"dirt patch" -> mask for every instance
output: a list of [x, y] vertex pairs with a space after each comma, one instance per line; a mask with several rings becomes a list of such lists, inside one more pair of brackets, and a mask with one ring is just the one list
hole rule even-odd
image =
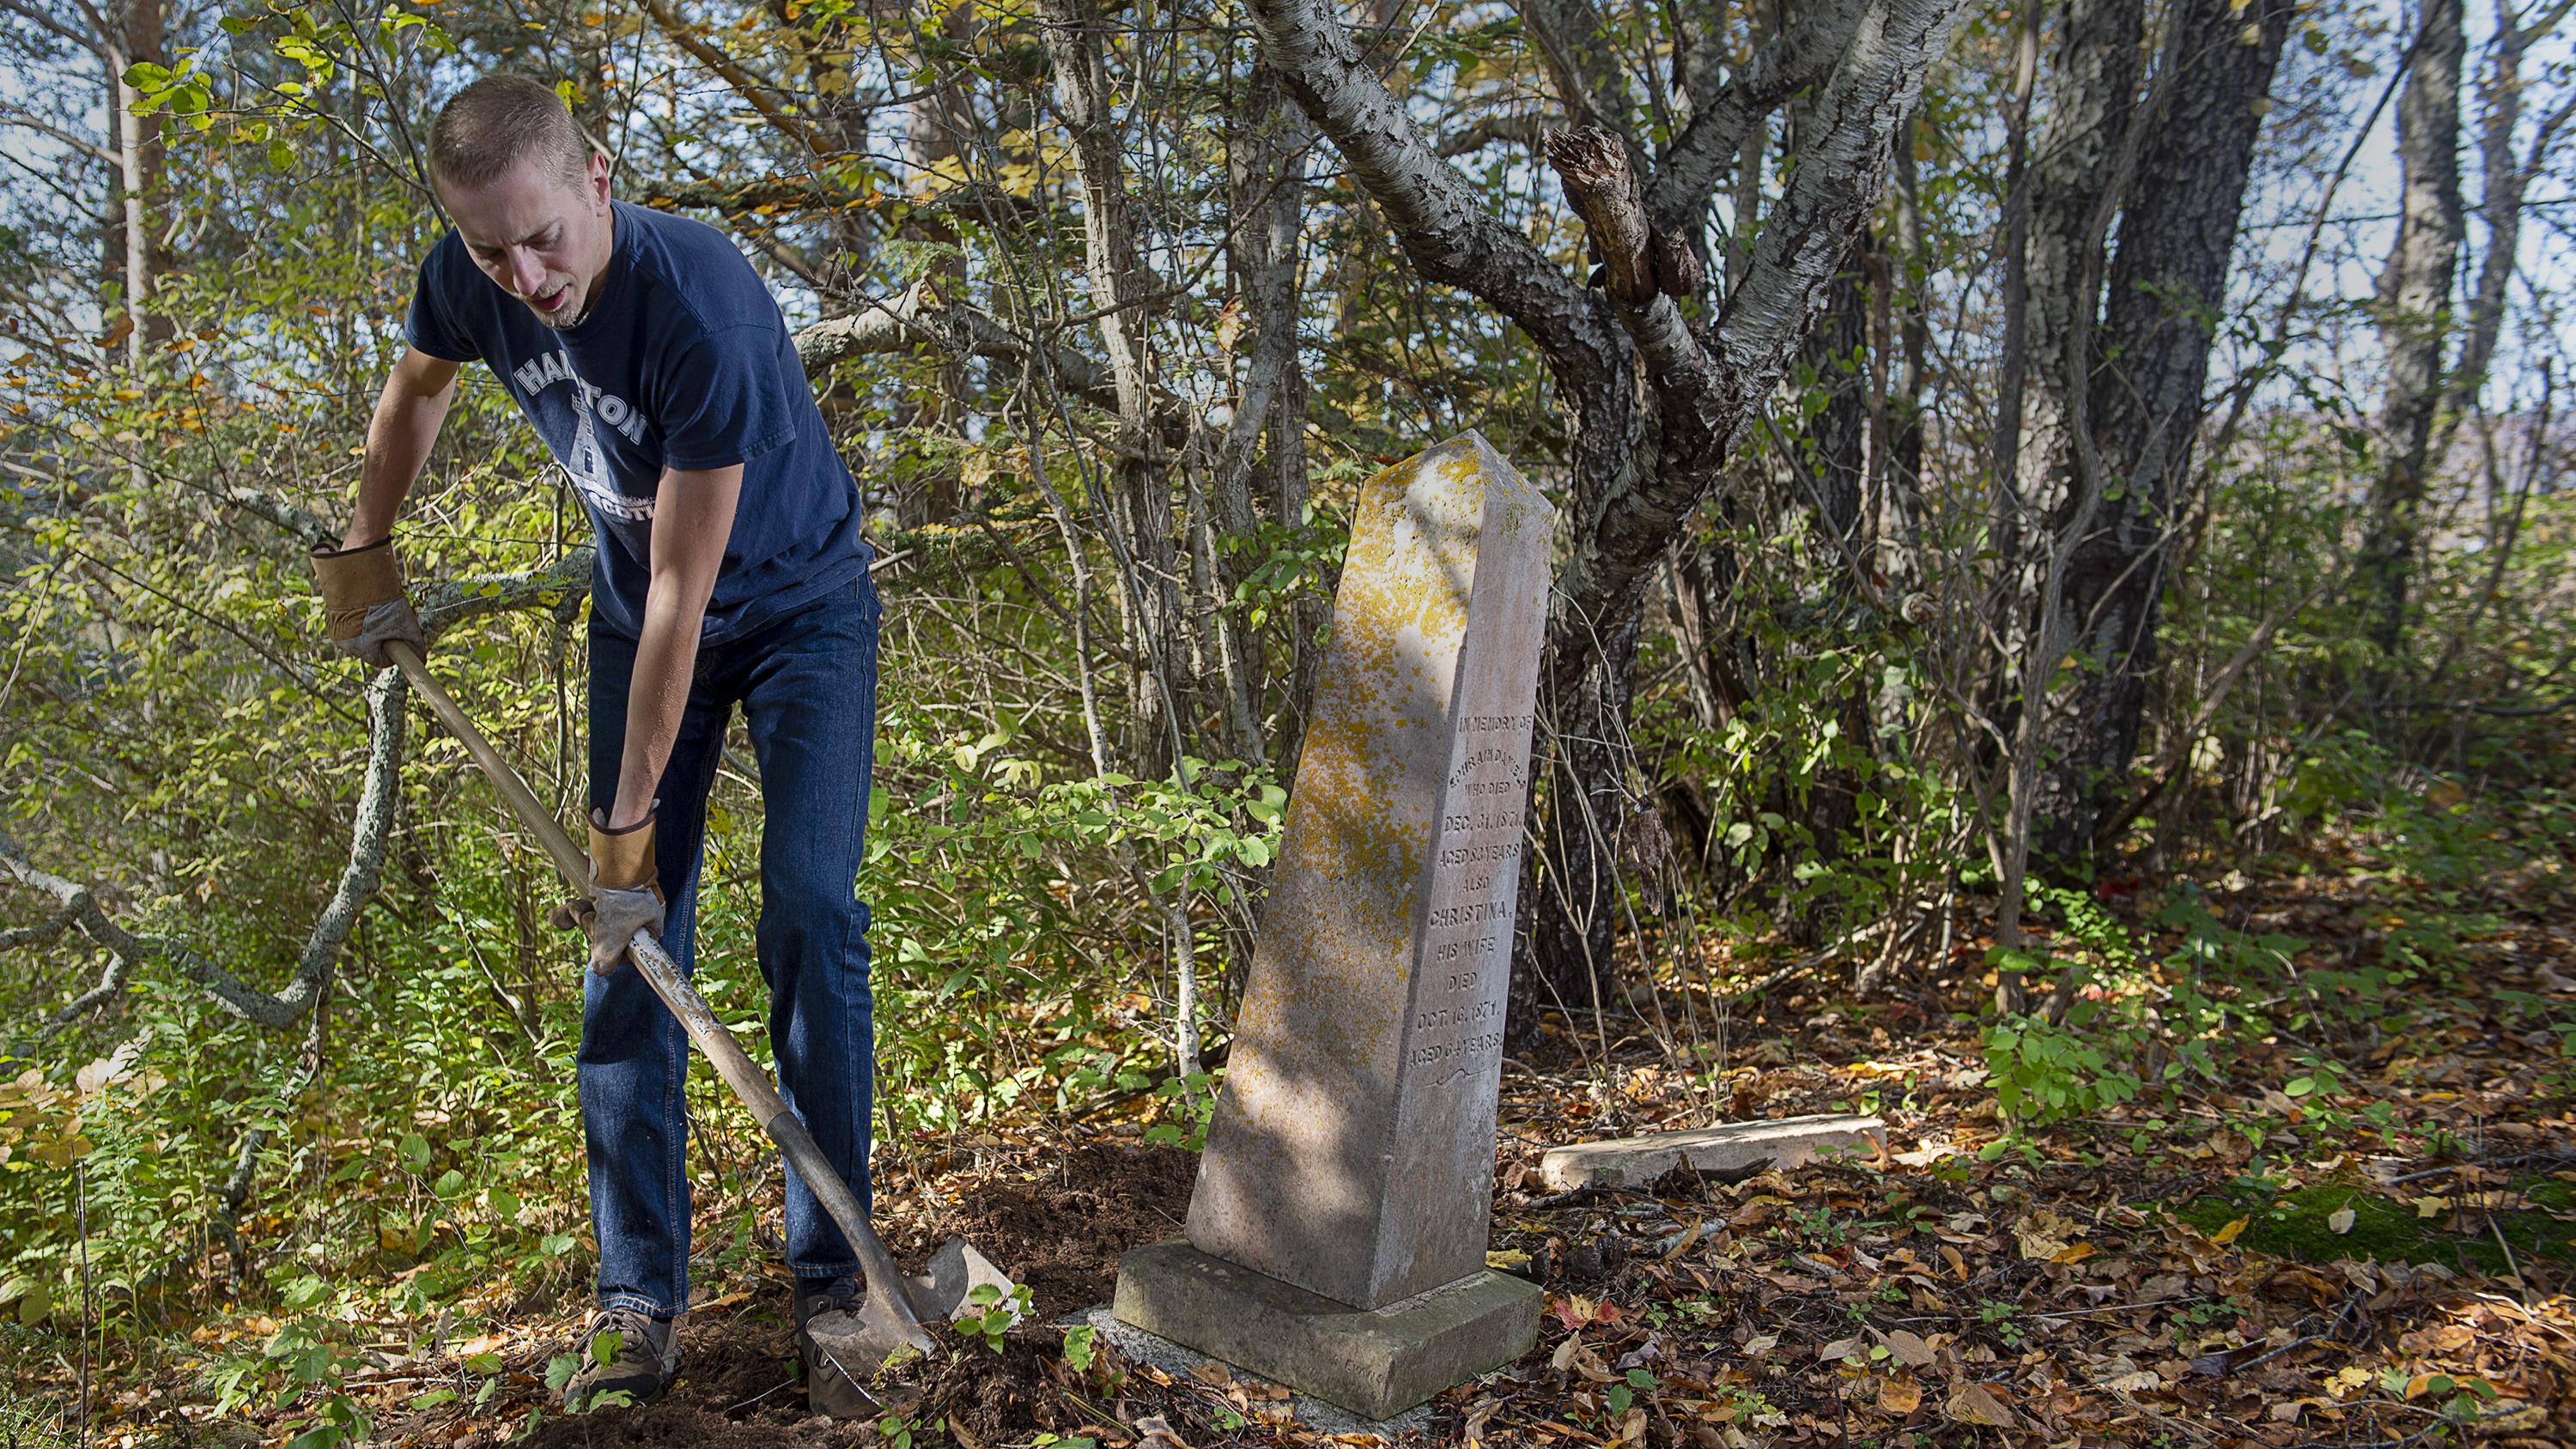
[[[504, 1443], [547, 1449], [590, 1449], [594, 1446], [705, 1446], [709, 1449], [740, 1449], [783, 1444], [833, 1449], [876, 1442], [873, 1420], [836, 1421], [808, 1413], [803, 1387], [789, 1358], [790, 1341], [782, 1325], [764, 1313], [746, 1312], [683, 1329], [682, 1377], [660, 1401], [640, 1409], [606, 1408], [574, 1417], [549, 1410], [532, 1435], [516, 1439], [517, 1425], [472, 1433], [453, 1442], [462, 1449], [484, 1449]], [[943, 1352], [907, 1370], [893, 1370], [874, 1387], [887, 1412], [942, 1428], [953, 1423], [978, 1443], [1026, 1440], [1041, 1430], [1071, 1428], [1081, 1422], [1079, 1405], [1062, 1391], [1074, 1378], [1063, 1364], [1062, 1334], [1035, 1327], [1011, 1331], [998, 1354], [981, 1342], [964, 1341], [937, 1327]]]
[[580, 1416], [561, 1415], [549, 1404], [535, 1433], [524, 1439], [510, 1438], [517, 1425], [453, 1441], [464, 1449], [507, 1442], [556, 1449], [625, 1445], [693, 1445], [719, 1449], [787, 1443], [818, 1446], [856, 1445], [874, 1440], [873, 1430], [858, 1423], [840, 1423], [808, 1415], [788, 1330], [789, 1292], [782, 1283], [758, 1303], [718, 1317], [692, 1317], [681, 1322], [681, 1376], [660, 1401], [640, 1409], [605, 1408]]
[[832, 1449], [874, 1443], [879, 1437], [871, 1426], [853, 1422], [845, 1423], [802, 1414], [800, 1393], [793, 1415], [765, 1415], [736, 1422], [705, 1408], [665, 1403], [639, 1410], [607, 1409], [579, 1417], [548, 1418], [532, 1436], [505, 1442], [545, 1449], [588, 1449], [592, 1446], [702, 1446], [706, 1449], [754, 1449], [786, 1443]]
[[927, 1368], [917, 1398], [904, 1412], [926, 1426], [963, 1428], [959, 1441], [988, 1444], [1026, 1440], [1039, 1431], [1071, 1429], [1082, 1421], [1078, 1406], [1062, 1391], [1072, 1374], [1063, 1362], [1063, 1334], [1051, 1328], [1022, 1328], [1008, 1333], [997, 1356], [981, 1344], [971, 1344]]
[[[1036, 1168], [1033, 1179], [1006, 1169], [977, 1181], [942, 1184], [956, 1203], [929, 1225], [896, 1235], [896, 1254], [911, 1265], [949, 1234], [962, 1234], [1031, 1291], [1036, 1320], [1006, 1336], [1000, 1351], [950, 1338], [951, 1351], [893, 1377], [877, 1388], [889, 1411], [942, 1427], [952, 1420], [978, 1443], [1025, 1442], [1039, 1431], [1076, 1428], [1080, 1409], [1064, 1392], [1073, 1379], [1062, 1358], [1062, 1335], [1044, 1324], [1110, 1298], [1119, 1257], [1132, 1248], [1178, 1235], [1197, 1170], [1197, 1156], [1176, 1147], [1098, 1143], [1079, 1146]], [[590, 1449], [594, 1446], [704, 1446], [709, 1449], [780, 1445], [832, 1449], [876, 1443], [873, 1422], [836, 1421], [809, 1414], [789, 1330], [790, 1288], [771, 1279], [749, 1301], [720, 1314], [694, 1314], [681, 1323], [681, 1376], [660, 1401], [640, 1409], [609, 1408], [571, 1417], [546, 1404], [535, 1432], [520, 1439], [525, 1418], [442, 1429], [436, 1422], [385, 1422], [397, 1441], [487, 1449], [506, 1443], [546, 1449]], [[524, 1376], [514, 1394], [524, 1402], [542, 1392]]]
[[951, 1233], [963, 1235], [1014, 1279], [1030, 1288], [1037, 1320], [1045, 1323], [1110, 1300], [1120, 1256], [1133, 1248], [1179, 1236], [1198, 1165], [1198, 1156], [1178, 1147], [1098, 1143], [1076, 1147], [1027, 1182], [1007, 1172], [947, 1187], [957, 1204], [916, 1240], [898, 1247], [909, 1262]]

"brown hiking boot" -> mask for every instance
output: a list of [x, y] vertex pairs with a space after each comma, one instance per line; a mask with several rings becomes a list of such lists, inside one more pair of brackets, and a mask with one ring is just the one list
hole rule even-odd
[[[583, 1367], [566, 1383], [564, 1397], [567, 1407], [586, 1410], [606, 1394], [624, 1392], [630, 1405], [641, 1406], [658, 1398], [674, 1378], [680, 1355], [673, 1321], [656, 1319], [633, 1307], [619, 1306], [598, 1311], [591, 1319], [578, 1348]], [[613, 1353], [600, 1340], [607, 1334], [618, 1335]]]
[[[830, 1330], [836, 1326], [855, 1327], [855, 1317], [863, 1301], [862, 1290], [854, 1275], [844, 1275], [831, 1279], [796, 1279], [793, 1316], [797, 1346], [804, 1366], [810, 1411], [837, 1419], [858, 1419], [874, 1414], [878, 1404], [860, 1387], [859, 1378], [875, 1369], [873, 1364], [844, 1365], [825, 1342], [818, 1342], [816, 1328], [822, 1328], [824, 1340], [834, 1337]], [[816, 1322], [834, 1314], [846, 1316], [842, 1324]]]

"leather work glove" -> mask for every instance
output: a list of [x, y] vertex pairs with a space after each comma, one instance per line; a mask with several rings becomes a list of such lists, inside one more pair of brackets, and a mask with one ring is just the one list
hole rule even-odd
[[427, 643], [420, 621], [406, 596], [402, 574], [389, 537], [374, 543], [341, 550], [317, 543], [310, 553], [324, 607], [326, 629], [334, 645], [343, 653], [377, 668], [390, 665], [383, 646], [392, 641], [407, 641], [425, 656]]
[[590, 938], [589, 967], [596, 975], [611, 976], [625, 964], [629, 946], [638, 931], [663, 932], [665, 903], [658, 886], [654, 845], [654, 826], [658, 811], [658, 800], [642, 821], [619, 830], [609, 830], [603, 812], [593, 809], [590, 826], [591, 891], [589, 897], [566, 902], [550, 914], [550, 922], [562, 929], [584, 929]]

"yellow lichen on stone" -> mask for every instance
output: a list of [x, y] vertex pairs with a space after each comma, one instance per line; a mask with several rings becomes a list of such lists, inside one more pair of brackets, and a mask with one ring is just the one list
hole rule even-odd
[[[1449, 1135], [1467, 1142], [1460, 1161], [1489, 1154], [1491, 1081], [1482, 1087], [1486, 1125], [1461, 1132], [1453, 1081], [1496, 1070], [1500, 1000], [1511, 915], [1508, 856], [1478, 854], [1442, 864], [1444, 809], [1479, 822], [1503, 806], [1480, 797], [1454, 809], [1445, 803], [1460, 779], [1518, 781], [1526, 764], [1528, 710], [1545, 584], [1544, 500], [1481, 439], [1469, 433], [1379, 473], [1359, 489], [1327, 648], [1229, 1068], [1188, 1226], [1198, 1247], [1360, 1307], [1440, 1281], [1422, 1274], [1481, 1254], [1482, 1212], [1424, 1214], [1420, 1204], [1475, 1198], [1473, 1167], [1427, 1151]], [[1519, 719], [1510, 760], [1460, 727], [1462, 710], [1478, 720]], [[1487, 852], [1511, 825], [1469, 823], [1449, 842]], [[1397, 1162], [1436, 1161], [1439, 1170], [1402, 1181]], [[1464, 1223], [1418, 1242], [1421, 1222]], [[1435, 983], [1426, 952], [1452, 949]], [[1461, 957], [1451, 948], [1482, 942], [1488, 952]]]

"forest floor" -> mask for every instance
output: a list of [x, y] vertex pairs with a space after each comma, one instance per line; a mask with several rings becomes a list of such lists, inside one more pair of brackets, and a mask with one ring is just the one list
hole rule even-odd
[[[2482, 915], [2384, 1031], [2367, 1007], [2248, 1043], [2174, 1098], [2091, 1104], [2079, 1118], [2014, 1132], [2001, 1117], [1975, 1021], [1993, 980], [1973, 943], [1902, 995], [1860, 1003], [1805, 977], [1731, 1006], [1722, 1068], [1685, 1068], [1646, 1030], [1551, 1022], [1541, 1049], [1506, 1065], [1491, 1262], [1546, 1285], [1540, 1342], [1517, 1364], [1438, 1398], [1421, 1443], [1648, 1446], [2062, 1444], [2385, 1448], [2467, 1441], [2530, 1449], [2576, 1440], [2576, 1126], [2559, 1024], [2576, 1008], [2576, 912], [2554, 878], [2528, 894], [2544, 904]], [[488, 1319], [468, 1338], [387, 1324], [406, 1349], [348, 1377], [344, 1390], [372, 1419], [375, 1442], [465, 1446], [957, 1444], [1161, 1449], [1326, 1439], [1274, 1389], [1211, 1370], [1177, 1378], [1040, 1327], [1109, 1299], [1119, 1253], [1179, 1233], [1196, 1160], [1118, 1122], [1040, 1125], [961, 1143], [922, 1175], [885, 1184], [879, 1206], [900, 1257], [962, 1231], [1032, 1290], [1035, 1314], [997, 1348], [976, 1339], [890, 1383], [879, 1423], [806, 1416], [789, 1343], [785, 1278], [742, 1262], [698, 1288], [678, 1384], [659, 1404], [566, 1416], [549, 1399], [583, 1310], [569, 1297]], [[1644, 1191], [1565, 1200], [1541, 1195], [1534, 1169], [1548, 1146], [1690, 1124], [1859, 1108], [1886, 1118], [1886, 1154], [1724, 1182], [1677, 1175]], [[2243, 884], [2207, 904], [2245, 931], [2297, 932], [2300, 963], [2367, 961], [2407, 928], [2365, 881], [2323, 873]], [[210, 1417], [186, 1378], [108, 1369], [101, 1445], [282, 1443], [286, 1413]]]

